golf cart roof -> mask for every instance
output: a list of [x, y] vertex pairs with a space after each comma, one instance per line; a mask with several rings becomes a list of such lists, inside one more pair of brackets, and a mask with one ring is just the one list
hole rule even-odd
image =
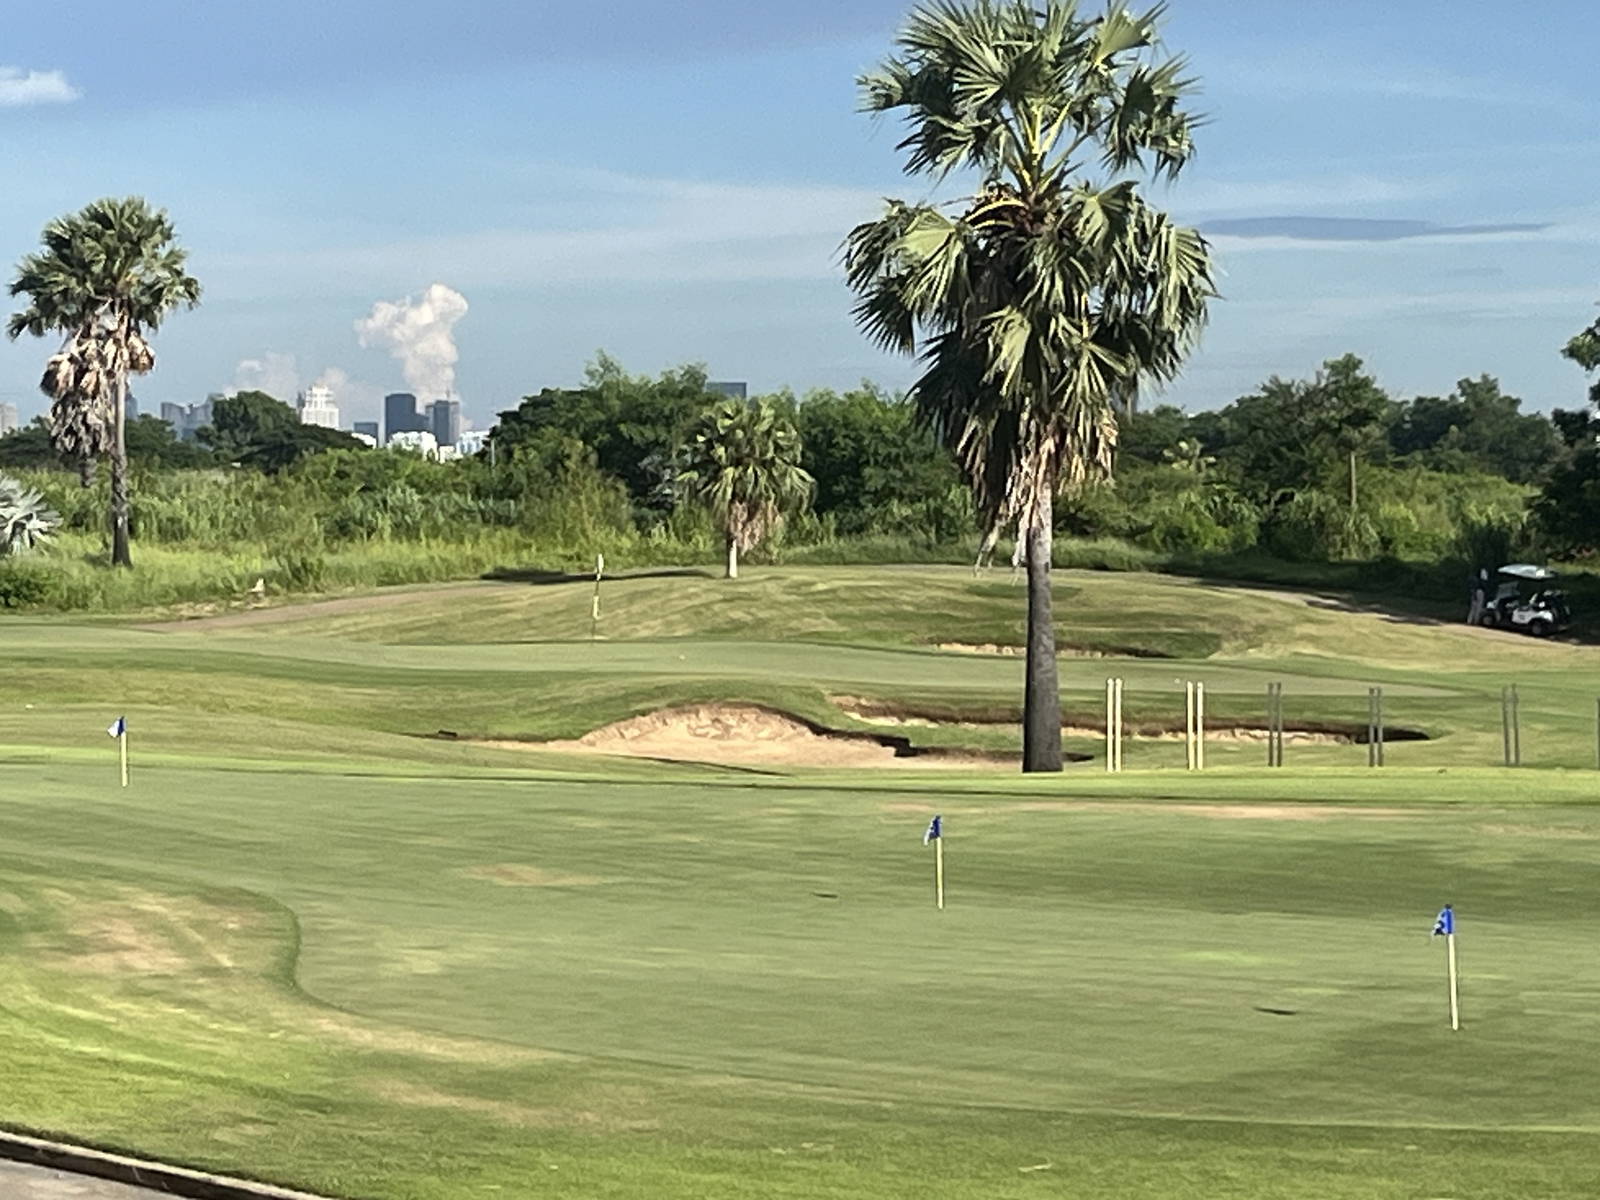
[[1498, 569], [1500, 574], [1528, 580], [1549, 580], [1557, 577], [1557, 573], [1546, 568], [1528, 564], [1509, 564]]

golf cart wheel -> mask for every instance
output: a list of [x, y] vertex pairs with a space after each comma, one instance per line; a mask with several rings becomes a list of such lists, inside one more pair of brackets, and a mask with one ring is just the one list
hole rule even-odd
[[1479, 623], [1483, 628], [1498, 628], [1499, 622], [1495, 614], [1486, 613], [1481, 616]]
[[1531, 623], [1529, 627], [1529, 631], [1531, 635], [1537, 638], [1546, 638], [1552, 635], [1554, 631], [1552, 622], [1542, 620], [1538, 620]]

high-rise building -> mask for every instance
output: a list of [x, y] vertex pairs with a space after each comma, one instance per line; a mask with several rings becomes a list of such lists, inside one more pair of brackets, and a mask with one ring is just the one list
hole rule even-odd
[[440, 447], [453, 446], [459, 441], [462, 429], [460, 402], [452, 399], [442, 399], [427, 405], [427, 427]]
[[8, 402], [0, 402], [0, 437], [17, 431], [20, 427], [20, 421], [19, 410], [17, 406]]
[[136, 396], [130, 392], [126, 398], [125, 409], [125, 418], [129, 423], [137, 420], [140, 414], [140, 407]]
[[214, 400], [220, 398], [220, 394], [213, 394], [201, 404], [187, 406], [166, 402], [160, 405], [160, 419], [170, 424], [179, 440], [191, 442], [200, 428], [211, 424]]
[[710, 381], [705, 384], [707, 392], [727, 397], [731, 399], [744, 400], [748, 399], [748, 384], [743, 381]]
[[353, 423], [352, 430], [355, 434], [371, 438], [375, 444], [380, 440], [381, 434], [380, 423], [375, 421], [358, 421]]
[[409, 393], [395, 393], [386, 396], [384, 402], [384, 426], [385, 438], [392, 441], [397, 433], [419, 432], [427, 428], [417, 409], [416, 397]]
[[297, 403], [300, 424], [336, 429], [340, 428], [340, 414], [331, 389], [321, 385], [314, 385], [300, 394]]

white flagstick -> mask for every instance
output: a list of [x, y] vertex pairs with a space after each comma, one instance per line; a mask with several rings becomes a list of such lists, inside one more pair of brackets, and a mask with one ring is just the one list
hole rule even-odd
[[1452, 1031], [1459, 1031], [1460, 1025], [1458, 968], [1455, 935], [1452, 931], [1446, 936], [1451, 1024]]
[[128, 735], [125, 723], [118, 739], [120, 754], [121, 786], [126, 789], [129, 785]]
[[938, 910], [943, 911], [945, 906], [944, 893], [944, 868], [943, 839], [942, 835], [938, 838], [934, 839], [936, 851], [935, 857], [936, 877], [936, 897]]

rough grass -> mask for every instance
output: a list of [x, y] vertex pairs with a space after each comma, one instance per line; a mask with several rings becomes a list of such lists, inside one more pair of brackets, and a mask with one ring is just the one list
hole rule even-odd
[[[1218, 718], [1259, 715], [1265, 680], [1286, 680], [1292, 717], [1364, 721], [1368, 683], [1387, 687], [1391, 722], [1426, 726], [1439, 740], [1391, 746], [1388, 771], [1364, 771], [1361, 746], [1291, 747], [1291, 770], [1268, 773], [1255, 746], [1214, 746], [1222, 770], [1190, 777], [1173, 742], [1130, 744], [1128, 776], [747, 771], [504, 752], [415, 736], [443, 729], [510, 737], [566, 736], [667, 703], [747, 699], [837, 723], [841, 695], [977, 718], [1014, 714], [1021, 662], [922, 648], [1019, 618], [1021, 592], [961, 570], [764, 570], [737, 587], [706, 579], [644, 579], [607, 585], [605, 641], [589, 643], [584, 586], [484, 585], [278, 612], [246, 625], [127, 626], [5, 621], [6, 687], [0, 710], [0, 1122], [352, 1197], [449, 1200], [473, 1196], [1107, 1197], [1588, 1197], [1600, 1144], [1600, 967], [1579, 951], [1599, 914], [1600, 820], [1592, 761], [1600, 653], [1156, 577], [1080, 575], [1062, 579], [1062, 620], [1218, 637], [1209, 659], [1067, 661], [1068, 708], [1090, 720], [1107, 673], [1128, 679], [1130, 716], [1181, 713], [1181, 678], [1206, 679]], [[1425, 935], [1444, 900], [1460, 911], [1468, 1029], [1452, 1037], [1445, 1022], [1442, 953]], [[1497, 771], [1500, 684], [1522, 682], [1525, 758], [1570, 770]], [[950, 908], [936, 915], [921, 831], [932, 811], [947, 816]], [[134, 787], [121, 792], [105, 723], [126, 708], [134, 734]], [[954, 722], [934, 732], [954, 744], [1015, 737]]]

